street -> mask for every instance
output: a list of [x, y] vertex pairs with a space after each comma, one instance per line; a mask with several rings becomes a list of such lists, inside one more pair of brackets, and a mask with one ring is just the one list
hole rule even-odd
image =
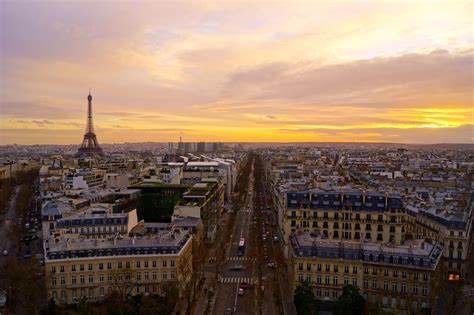
[[[214, 252], [214, 256], [209, 257], [206, 266], [206, 289], [210, 288], [213, 294], [206, 312], [210, 314], [296, 314], [292, 300], [292, 293], [285, 277], [286, 272], [281, 245], [281, 237], [276, 224], [276, 216], [267, 197], [266, 190], [261, 162], [258, 156], [252, 155], [248, 162], [251, 166], [245, 190], [238, 192], [244, 194], [242, 205], [236, 210], [234, 223], [231, 229], [224, 229], [221, 236], [223, 241]], [[204, 308], [206, 296], [202, 295], [194, 314], [202, 314]], [[244, 240], [244, 251], [238, 244]], [[223, 260], [219, 257], [224, 250]], [[209, 278], [217, 278], [211, 282]], [[282, 300], [282, 293], [286, 297]]]

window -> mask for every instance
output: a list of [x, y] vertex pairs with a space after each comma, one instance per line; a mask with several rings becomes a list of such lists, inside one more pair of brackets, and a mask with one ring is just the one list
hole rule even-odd
[[398, 291], [398, 287], [397, 282], [393, 282], [392, 285], [392, 290], [393, 292], [397, 292]]
[[428, 288], [425, 286], [423, 286], [422, 289], [422, 294], [426, 296], [428, 292]]
[[112, 282], [113, 278], [111, 274], [109, 274], [107, 278], [108, 278], [108, 282]]
[[383, 290], [386, 291], [388, 290], [388, 284], [387, 280], [384, 280], [383, 286]]
[[136, 262], [136, 267], [139, 268], [141, 267], [141, 262], [139, 261]]
[[80, 283], [83, 284], [85, 283], [85, 279], [84, 275], [80, 275]]
[[[99, 263], [99, 270], [103, 270], [104, 265], [102, 264], [104, 263]], [[121, 268], [121, 261], [119, 264], [119, 268]]]
[[419, 285], [415, 284], [413, 286], [413, 293], [416, 294], [418, 293], [418, 286]]
[[358, 285], [357, 282], [357, 278], [353, 278], [352, 280], [352, 284], [353, 286], [357, 286]]
[[64, 272], [65, 268], [64, 270], [64, 266], [60, 266], [60, 272]]
[[321, 289], [318, 288], [316, 291], [316, 296], [321, 297]]
[[55, 277], [53, 277], [51, 283], [53, 287], [57, 285], [57, 281]]
[[414, 276], [414, 280], [418, 280], [419, 278], [419, 274], [415, 272], [413, 275]]
[[334, 276], [333, 279], [333, 285], [338, 285], [338, 280], [337, 276]]
[[326, 271], [329, 272], [330, 270], [330, 265], [328, 264], [326, 264]]
[[364, 267], [364, 274], [368, 274], [369, 272], [369, 268], [368, 267]]
[[338, 272], [338, 265], [334, 265], [334, 272]]
[[152, 280], [157, 280], [157, 275], [156, 271], [153, 271], [152, 274]]
[[80, 271], [84, 271], [84, 265], [82, 264], [80, 264]]
[[298, 270], [303, 270], [303, 263], [299, 263], [298, 266]]
[[105, 275], [101, 274], [99, 276], [99, 281], [100, 283], [104, 282], [104, 276]]
[[401, 286], [401, 293], [406, 293], [406, 283], [402, 283]]
[[109, 262], [107, 264], [107, 269], [112, 269], [112, 264], [113, 263]]
[[73, 299], [77, 298], [77, 290], [75, 289], [72, 290], [72, 295]]
[[374, 279], [372, 281], [372, 289], [377, 289], [377, 281], [378, 280]]
[[357, 267], [354, 266], [353, 269], [353, 274], [356, 274], [357, 272]]
[[76, 284], [76, 276], [75, 275], [71, 277], [71, 282], [73, 285]]
[[57, 298], [57, 292], [55, 291], [53, 291], [52, 294], [53, 299], [56, 300]]
[[144, 263], [144, 267], [147, 268], [149, 267], [149, 265], [148, 261], [145, 261]]
[[307, 274], [306, 279], [306, 281], [311, 282], [312, 282], [312, 279], [311, 274]]
[[105, 294], [105, 292], [104, 287], [100, 287], [99, 294], [102, 298]]
[[65, 285], [66, 284], [65, 281], [66, 283], [65, 278], [63, 275], [60, 279], [60, 281], [61, 285]]
[[141, 273], [139, 272], [137, 272], [136, 276], [136, 280], [139, 281], [141, 281]]
[[88, 278], [89, 283], [93, 283], [93, 275], [89, 275]]
[[74, 272], [76, 271], [76, 265], [72, 265], [71, 267], [71, 271]]
[[157, 265], [156, 261], [152, 261], [152, 267], [156, 268], [157, 266]]
[[344, 271], [345, 273], [349, 273], [349, 266], [344, 266]]
[[393, 272], [393, 277], [398, 277], [398, 272], [399, 271], [395, 270]]
[[321, 275], [317, 275], [317, 284], [321, 284], [322, 282], [322, 276]]
[[163, 280], [167, 280], [167, 272], [163, 272], [162, 274], [162, 278]]
[[167, 267], [167, 261], [165, 260], [162, 261], [162, 266], [165, 267]]
[[175, 279], [176, 278], [175, 273], [176, 272], [172, 271], [170, 273], [170, 277], [171, 279]]
[[317, 271], [321, 271], [322, 270], [322, 266], [323, 265], [319, 264], [317, 266]]
[[51, 268], [51, 272], [54, 273], [56, 273], [56, 266], [52, 266]]
[[406, 271], [403, 271], [402, 274], [402, 278], [407, 278], [407, 274]]
[[344, 277], [344, 286], [349, 285], [349, 278], [348, 277]]
[[88, 269], [89, 271], [93, 270], [93, 265], [92, 264], [88, 264]]
[[366, 290], [368, 287], [368, 279], [364, 278], [363, 282], [363, 286]]
[[325, 284], [329, 285], [330, 283], [330, 276], [326, 276], [325, 280]]
[[306, 268], [309, 272], [311, 269], [311, 263], [307, 263], [307, 266]]
[[389, 272], [388, 269], [384, 269], [384, 276], [388, 276]]

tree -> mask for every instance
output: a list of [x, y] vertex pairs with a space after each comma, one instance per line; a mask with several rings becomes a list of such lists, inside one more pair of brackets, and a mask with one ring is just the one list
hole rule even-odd
[[317, 300], [312, 289], [311, 283], [308, 281], [304, 281], [295, 289], [294, 301], [295, 307], [296, 305], [297, 314], [317, 314]]
[[357, 315], [362, 314], [365, 304], [365, 300], [359, 291], [358, 287], [351, 285], [347, 285], [343, 287], [343, 292], [341, 296], [337, 300], [334, 305], [333, 311], [335, 315]]
[[126, 269], [115, 270], [110, 272], [111, 277], [111, 281], [109, 281], [109, 285], [111, 285], [113, 291], [117, 292], [121, 297], [121, 298], [124, 303], [131, 294], [132, 290], [136, 287], [137, 283], [136, 278], [136, 272], [130, 268], [124, 268]]

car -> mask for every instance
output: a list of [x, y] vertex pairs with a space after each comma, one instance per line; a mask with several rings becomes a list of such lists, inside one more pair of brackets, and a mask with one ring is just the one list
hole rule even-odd
[[238, 295], [242, 296], [244, 293], [244, 289], [243, 288], [239, 288], [238, 291]]
[[239, 287], [243, 289], [247, 289], [249, 286], [250, 285], [246, 282], [241, 282], [239, 286]]
[[279, 241], [278, 236], [274, 236], [273, 239], [274, 242], [278, 242]]
[[245, 266], [241, 265], [234, 265], [230, 267], [229, 270], [234, 270], [239, 271], [245, 269]]
[[3, 250], [3, 256], [7, 256], [8, 255], [8, 251], [6, 250], [7, 249]]
[[224, 312], [224, 315], [231, 315], [232, 313], [232, 312], [231, 308], [226, 308]]
[[25, 259], [25, 260], [30, 258], [33, 257], [29, 254], [25, 254], [24, 256], [23, 254], [23, 259]]

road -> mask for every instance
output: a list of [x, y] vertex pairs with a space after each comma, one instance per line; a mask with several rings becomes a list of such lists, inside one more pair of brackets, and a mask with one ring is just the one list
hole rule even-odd
[[[29, 262], [35, 264], [37, 279], [41, 289], [37, 295], [37, 299], [32, 303], [39, 309], [47, 303], [44, 288], [44, 272], [39, 264], [40, 259], [36, 259], [35, 255], [43, 253], [42, 246], [41, 219], [41, 200], [38, 195], [32, 195], [29, 201], [29, 212], [21, 214], [17, 206], [17, 199], [20, 192], [21, 186], [16, 186], [13, 192], [8, 210], [5, 214], [0, 227], [0, 269], [5, 268], [8, 263], [11, 263], [11, 259], [16, 259], [17, 263]], [[32, 185], [32, 191], [37, 191], [39, 184], [37, 178]], [[15, 310], [17, 314], [23, 314], [25, 310], [18, 306]], [[25, 228], [25, 223], [30, 224], [29, 229]], [[4, 255], [5, 249], [8, 254]], [[8, 275], [4, 274], [2, 277]]]
[[[267, 184], [264, 180], [263, 167], [261, 159], [254, 155], [249, 161], [251, 165], [250, 173], [246, 187], [241, 193], [245, 193], [244, 200], [241, 207], [235, 210], [235, 221], [231, 228], [222, 228], [218, 236], [220, 240], [215, 248], [210, 250], [211, 253], [206, 266], [206, 280], [199, 300], [193, 314], [223, 314], [227, 311], [233, 314], [296, 314], [293, 302], [293, 295], [286, 276], [287, 272], [281, 244], [281, 237], [276, 222], [276, 214], [269, 202], [267, 195]], [[243, 238], [246, 244], [244, 254], [239, 256], [239, 241]], [[243, 295], [239, 295], [239, 289], [245, 285]], [[222, 221], [229, 219], [227, 214]], [[213, 292], [208, 294], [208, 290]]]

